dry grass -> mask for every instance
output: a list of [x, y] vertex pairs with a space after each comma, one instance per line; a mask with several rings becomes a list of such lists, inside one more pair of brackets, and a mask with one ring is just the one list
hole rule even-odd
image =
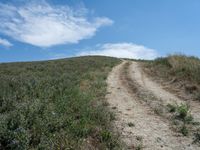
[[159, 58], [153, 61], [144, 62], [144, 67], [146, 72], [152, 76], [156, 77], [157, 78], [163, 79], [167, 81], [171, 81], [174, 84], [180, 84], [183, 88], [188, 94], [192, 95], [193, 99], [198, 100], [200, 100], [200, 61], [198, 58], [194, 57], [189, 57], [182, 55], [172, 55], [163, 58]]
[[[146, 61], [142, 62], [144, 71], [156, 80], [157, 82], [164, 83], [165, 87], [166, 88], [170, 91], [176, 93], [178, 92], [178, 96], [181, 98], [189, 100], [196, 100], [200, 101], [200, 59], [195, 57], [190, 57], [183, 55], [172, 55], [163, 58], [159, 58], [153, 61]], [[192, 117], [189, 112], [189, 107], [185, 105], [181, 105], [177, 107], [168, 105], [169, 112], [176, 115], [174, 116], [175, 120], [176, 127], [178, 124], [182, 124], [180, 127], [180, 131], [183, 135], [187, 136], [187, 135], [192, 133], [195, 135], [194, 140], [194, 142], [199, 143], [200, 139], [198, 128], [198, 122], [194, 122]], [[182, 122], [178, 121], [177, 123], [177, 119], [181, 120]]]

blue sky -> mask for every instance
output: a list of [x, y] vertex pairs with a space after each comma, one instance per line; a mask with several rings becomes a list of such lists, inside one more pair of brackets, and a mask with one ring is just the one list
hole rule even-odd
[[200, 1], [198, 0], [147, 0], [58, 0], [33, 0], [28, 3], [24, 0], [12, 0], [8, 2], [7, 0], [0, 0], [0, 62], [30, 61], [54, 59], [68, 57], [84, 55], [104, 55], [118, 57], [137, 58], [152, 59], [156, 57], [176, 53], [181, 53], [200, 57], [200, 46], [199, 42], [200, 30]]

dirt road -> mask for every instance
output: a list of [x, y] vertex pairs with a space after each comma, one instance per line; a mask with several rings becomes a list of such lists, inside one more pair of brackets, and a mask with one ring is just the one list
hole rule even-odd
[[[179, 103], [181, 103], [175, 96], [162, 89], [163, 88], [152, 81], [143, 74], [137, 62], [131, 62], [130, 66], [126, 60], [119, 65], [114, 68], [110, 74], [107, 80], [108, 86], [108, 93], [106, 97], [110, 107], [116, 115], [116, 119], [114, 123], [116, 131], [120, 133], [122, 139], [127, 146], [127, 149], [139, 149], [160, 150], [158, 149], [166, 150], [170, 150], [175, 149], [180, 150], [184, 149], [188, 150], [193, 149], [199, 149], [196, 145], [190, 144], [192, 143], [192, 139], [188, 137], [181, 136], [177, 133], [172, 130], [169, 121], [160, 116], [155, 114], [150, 104], [143, 100], [142, 101], [142, 97], [138, 97], [137, 92], [138, 90], [152, 93], [154, 97], [159, 97], [161, 105], [162, 104], [170, 103], [170, 100], [175, 100]], [[130, 84], [137, 84], [137, 88], [131, 88]]]

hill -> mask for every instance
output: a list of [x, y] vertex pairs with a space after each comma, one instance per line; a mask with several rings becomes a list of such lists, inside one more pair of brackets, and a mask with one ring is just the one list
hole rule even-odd
[[103, 106], [106, 105], [105, 99], [106, 89], [106, 78], [112, 67], [120, 62], [118, 59], [106, 57], [81, 57], [79, 58], [74, 58], [50, 61], [0, 64], [0, 140], [0, 149], [88, 149], [91, 147], [96, 147], [102, 149], [110, 148], [111, 149], [118, 147], [118, 140], [116, 136], [112, 134], [110, 121], [115, 117]]
[[182, 55], [172, 55], [170, 56], [156, 59], [155, 61], [151, 61], [144, 63], [143, 62], [144, 71], [151, 76], [157, 81], [161, 83], [166, 82], [171, 85], [170, 90], [178, 92], [177, 91], [181, 92], [179, 96], [186, 96], [187, 94], [187, 99], [190, 99], [200, 101], [200, 62], [199, 58], [195, 57], [189, 57]]
[[195, 57], [189, 57], [181, 55], [173, 55], [163, 58], [158, 58], [152, 61], [127, 59], [121, 60], [115, 58], [95, 56], [89, 57], [81, 57], [50, 61], [0, 64], [0, 149], [82, 149], [80, 150], [108, 149], [199, 149], [200, 145], [200, 111], [199, 107], [200, 79], [200, 60]]

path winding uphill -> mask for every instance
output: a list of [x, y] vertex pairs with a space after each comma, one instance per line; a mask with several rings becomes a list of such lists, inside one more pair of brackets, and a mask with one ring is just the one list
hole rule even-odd
[[[110, 107], [116, 115], [116, 119], [114, 123], [116, 130], [121, 134], [121, 138], [127, 146], [127, 149], [131, 149], [142, 148], [152, 150], [162, 149], [167, 150], [175, 149], [180, 150], [184, 149], [188, 150], [193, 149], [198, 149], [197, 145], [192, 145], [192, 138], [181, 136], [176, 132], [174, 132], [171, 128], [169, 120], [158, 115], [156, 115], [150, 105], [141, 99], [137, 94], [137, 90], [149, 91], [156, 96], [160, 98], [161, 102], [167, 100], [163, 98], [169, 97], [169, 100], [174, 99], [173, 95], [168, 95], [170, 94], [155, 83], [142, 74], [141, 70], [137, 62], [131, 62], [123, 61], [122, 63], [114, 68], [110, 74], [107, 81], [108, 85], [108, 93], [106, 97]], [[140, 88], [135, 88], [131, 87], [131, 84], [136, 84]], [[153, 92], [158, 92], [158, 95], [157, 95]], [[148, 82], [145, 81], [148, 80]]]

